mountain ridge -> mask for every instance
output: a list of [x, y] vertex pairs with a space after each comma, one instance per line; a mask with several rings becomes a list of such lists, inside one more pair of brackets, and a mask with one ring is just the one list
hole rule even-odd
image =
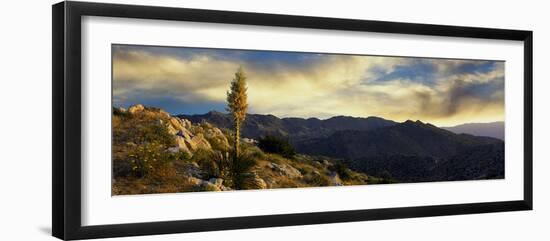
[[[504, 143], [501, 139], [488, 136], [479, 136], [466, 133], [458, 133], [418, 120], [407, 120], [403, 122], [397, 122], [377, 117], [360, 118], [356, 117], [338, 116], [323, 120], [315, 118], [279, 118], [273, 115], [248, 114], [243, 126], [243, 137], [256, 138], [267, 135], [271, 135], [287, 137], [298, 152], [308, 155], [316, 155], [339, 159], [343, 161], [354, 170], [403, 182], [411, 182], [497, 178], [504, 178]], [[219, 112], [210, 112], [203, 115], [179, 116], [195, 122], [205, 121], [221, 127], [231, 128], [231, 119], [229, 115]]]
[[502, 121], [495, 121], [497, 122], [477, 123], [466, 123], [454, 126], [444, 127], [440, 127], [458, 134], [463, 133], [475, 135], [480, 136], [487, 136], [496, 138], [504, 140], [505, 136], [504, 137], [505, 131], [505, 123]]
[[[325, 119], [321, 119], [314, 117], [307, 118], [295, 117], [283, 117], [281, 118], [271, 114], [253, 114], [249, 113], [243, 127], [244, 131], [244, 136], [251, 138], [258, 138], [264, 135], [290, 136], [289, 132], [301, 132], [308, 128], [312, 132], [319, 131], [318, 135], [323, 136], [327, 136], [338, 130], [369, 130], [394, 125], [401, 123], [415, 122], [430, 125], [436, 127], [435, 125], [419, 120], [407, 120], [403, 122], [398, 122], [375, 116], [363, 117], [344, 116], [344, 115], [335, 116]], [[500, 121], [495, 122], [479, 123], [466, 123], [453, 126], [437, 127], [458, 134], [468, 134], [476, 136], [486, 136], [504, 140], [504, 122]], [[203, 114], [183, 114], [175, 115], [181, 118], [185, 118], [198, 123], [206, 121], [224, 128], [232, 128], [229, 114], [213, 110]], [[303, 136], [310, 133], [299, 133], [295, 136]]]
[[316, 138], [297, 143], [296, 148], [298, 152], [307, 154], [324, 155], [344, 160], [352, 169], [366, 173], [383, 177], [389, 175], [400, 182], [413, 182], [451, 180], [464, 180], [494, 178], [504, 178], [504, 141], [495, 138], [475, 136], [467, 134], [457, 134], [420, 121], [408, 121], [395, 125], [368, 131], [359, 131], [355, 130], [339, 131], [326, 138]]
[[[272, 135], [290, 138], [293, 142], [314, 137], [325, 137], [339, 130], [369, 130], [397, 124], [396, 122], [378, 117], [364, 117], [336, 116], [323, 120], [316, 118], [308, 118], [290, 117], [280, 118], [273, 115], [251, 114], [247, 114], [247, 117], [242, 127], [242, 133], [244, 137], [256, 139], [266, 135]], [[216, 125], [220, 127], [229, 129], [232, 128], [232, 121], [229, 114], [216, 111], [211, 111], [207, 113], [195, 115], [177, 115], [178, 117], [187, 119], [193, 122], [199, 123], [205, 121]]]

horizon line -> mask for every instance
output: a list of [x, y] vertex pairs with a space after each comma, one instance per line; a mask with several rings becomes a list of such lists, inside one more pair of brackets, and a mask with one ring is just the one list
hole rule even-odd
[[[413, 120], [415, 119], [409, 119], [402, 121], [398, 121], [391, 119], [379, 116], [368, 116], [364, 117], [362, 116], [340, 115], [336, 115], [329, 117], [325, 118], [313, 117], [315, 116], [309, 117], [283, 117], [273, 114], [265, 113], [267, 114], [255, 113], [251, 113], [247, 112], [247, 115], [256, 115], [273, 116], [279, 119], [293, 119], [291, 118], [308, 120], [309, 119], [327, 120], [338, 117], [344, 117], [364, 119], [372, 118], [376, 118], [394, 122], [399, 123], [403, 123], [409, 121], [415, 122], [419, 121], [423, 123], [433, 125], [442, 128], [454, 127], [462, 125], [471, 124], [483, 124], [500, 123], [504, 123], [504, 120], [497, 120], [485, 122], [465, 122], [457, 124], [451, 125], [436, 125], [432, 123], [427, 121], [423, 121], [419, 119]], [[140, 104], [146, 107], [158, 108], [168, 113], [172, 116], [182, 116], [182, 115], [186, 116], [205, 115], [212, 112], [224, 114], [229, 114], [228, 112], [224, 112], [216, 110], [210, 110], [201, 114], [199, 113], [190, 114], [178, 113], [179, 114], [169, 112], [160, 107], [150, 106]], [[127, 109], [138, 104], [130, 105]], [[125, 108], [123, 107], [119, 107], [113, 106], [113, 108]]]

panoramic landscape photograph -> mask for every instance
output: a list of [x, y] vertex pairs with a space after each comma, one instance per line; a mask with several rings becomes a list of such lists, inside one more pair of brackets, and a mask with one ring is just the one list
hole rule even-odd
[[345, 54], [132, 45], [112, 44], [112, 195], [248, 190], [386, 184], [504, 179], [505, 175], [505, 106], [504, 101], [505, 61], [357, 55]]

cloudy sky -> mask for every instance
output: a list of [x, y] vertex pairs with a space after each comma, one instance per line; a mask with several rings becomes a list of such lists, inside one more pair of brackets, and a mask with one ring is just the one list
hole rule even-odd
[[457, 125], [462, 123], [504, 121], [504, 62], [496, 61], [461, 60], [367, 56], [261, 51], [113, 45], [113, 106], [126, 107], [138, 103], [162, 108], [173, 114], [202, 114], [212, 110], [225, 112], [225, 97], [235, 71], [242, 65], [248, 77], [249, 113], [272, 114], [281, 117], [316, 117], [322, 119], [340, 115], [360, 117], [376, 116], [397, 121], [419, 120], [441, 126]]

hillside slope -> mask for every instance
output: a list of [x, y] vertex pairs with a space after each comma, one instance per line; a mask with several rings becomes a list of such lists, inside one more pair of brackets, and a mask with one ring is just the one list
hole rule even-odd
[[299, 152], [312, 155], [324, 155], [344, 159], [353, 169], [377, 176], [388, 176], [400, 182], [482, 179], [491, 178], [504, 178], [504, 142], [495, 138], [474, 136], [463, 134], [456, 134], [419, 121], [407, 121], [393, 126], [367, 131], [339, 131], [326, 138], [318, 138], [297, 143], [296, 147]]
[[203, 121], [199, 123], [172, 116], [161, 109], [136, 105], [127, 110], [120, 108], [113, 108], [113, 141], [112, 145], [113, 155], [113, 179], [112, 194], [117, 195], [176, 192], [211, 191], [228, 191], [238, 189], [254, 189], [331, 186], [386, 183], [391, 181], [352, 171], [342, 163], [327, 157], [303, 155], [296, 155], [291, 158], [286, 158], [276, 153], [266, 153], [251, 143], [243, 143], [242, 148], [245, 158], [239, 161], [250, 165], [240, 174], [239, 185], [235, 184], [233, 179], [228, 179], [225, 167], [228, 161], [233, 143], [231, 131]]

